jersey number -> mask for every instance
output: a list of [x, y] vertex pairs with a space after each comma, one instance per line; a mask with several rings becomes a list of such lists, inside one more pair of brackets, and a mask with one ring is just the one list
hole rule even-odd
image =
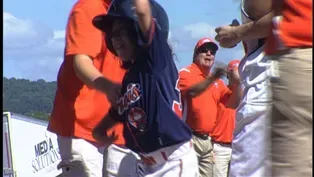
[[181, 94], [179, 88], [178, 89], [179, 77], [178, 80], [176, 82], [175, 90], [177, 91], [179, 95], [179, 100], [177, 100], [179, 101], [175, 100], [173, 102], [172, 108], [175, 113], [181, 118], [182, 118], [182, 109], [181, 98]]

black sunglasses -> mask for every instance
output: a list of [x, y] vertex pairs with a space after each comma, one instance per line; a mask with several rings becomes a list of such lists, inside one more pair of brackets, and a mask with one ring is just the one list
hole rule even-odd
[[216, 54], [217, 50], [215, 50], [211, 48], [206, 46], [207, 47], [202, 47], [197, 50], [197, 53], [207, 53], [209, 50], [211, 54], [214, 55]]

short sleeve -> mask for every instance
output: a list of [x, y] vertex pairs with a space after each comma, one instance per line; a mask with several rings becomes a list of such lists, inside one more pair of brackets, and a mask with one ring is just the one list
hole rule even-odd
[[192, 77], [191, 71], [185, 68], [184, 68], [180, 70], [179, 75], [179, 79], [178, 86], [182, 95], [185, 96], [186, 94], [187, 89], [193, 85], [194, 83]]
[[217, 100], [224, 102], [227, 100], [228, 100], [229, 96], [233, 93], [232, 92], [227, 86], [222, 79], [217, 79], [214, 83], [216, 90], [215, 92]]
[[151, 25], [149, 34], [148, 39], [144, 39], [143, 35], [141, 32], [138, 36], [138, 45], [140, 45], [142, 47], [149, 47], [151, 45], [154, 38], [157, 38], [157, 34], [155, 34], [159, 31], [156, 31], [156, 23], [155, 19], [152, 19], [152, 23]]
[[79, 5], [75, 6], [70, 15], [68, 21], [66, 35], [66, 52], [65, 50], [66, 55], [85, 54], [93, 58], [95, 58], [102, 50], [104, 43], [104, 37], [103, 32], [94, 27], [92, 23], [92, 19], [96, 16], [105, 12], [105, 7], [101, 8], [101, 5], [89, 3], [82, 3]]
[[161, 35], [161, 30], [158, 28], [157, 23], [155, 19], [153, 19], [152, 22], [148, 39], [144, 40], [143, 36], [139, 31], [138, 40], [138, 45], [142, 48], [141, 57], [148, 62], [148, 67], [153, 71], [160, 71], [165, 68], [165, 67], [168, 62], [168, 61], [173, 60], [173, 57], [172, 52], [167, 40]]

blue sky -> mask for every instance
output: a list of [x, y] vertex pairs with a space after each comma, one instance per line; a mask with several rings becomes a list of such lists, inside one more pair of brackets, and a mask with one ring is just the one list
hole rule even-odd
[[[64, 32], [69, 12], [76, 0], [30, 0], [26, 1], [16, 0], [4, 0], [4, 19], [3, 23], [4, 27], [4, 76], [9, 77], [24, 78], [32, 80], [43, 79], [50, 81], [56, 80], [59, 67], [63, 60], [64, 40]], [[177, 67], [179, 69], [190, 64], [192, 60], [192, 54], [194, 46], [199, 38], [206, 36], [213, 38], [215, 35], [214, 28], [218, 26], [228, 24], [235, 18], [239, 20], [240, 16], [239, 0], [178, 0], [157, 0], [167, 11], [170, 21], [170, 41], [174, 47], [174, 51], [177, 56]], [[220, 49], [216, 56], [216, 61], [221, 61], [227, 63], [229, 60], [242, 58], [243, 54], [242, 45], [238, 45], [235, 49]]]

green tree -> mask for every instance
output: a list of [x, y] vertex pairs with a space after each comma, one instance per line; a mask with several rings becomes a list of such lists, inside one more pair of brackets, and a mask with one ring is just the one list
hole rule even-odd
[[53, 104], [56, 88], [56, 82], [47, 82], [42, 79], [35, 81], [31, 81], [26, 79], [22, 79], [10, 78], [10, 79], [3, 77], [3, 108], [4, 110], [29, 116], [40, 119], [47, 120], [49, 119], [49, 116], [52, 110]]

